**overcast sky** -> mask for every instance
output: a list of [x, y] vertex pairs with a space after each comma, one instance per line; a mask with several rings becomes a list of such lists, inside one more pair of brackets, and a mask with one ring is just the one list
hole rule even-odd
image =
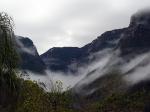
[[67, 46], [76, 46], [80, 47], [90, 42], [98, 36], [104, 32], [108, 30], [116, 29], [128, 26], [130, 20], [130, 16], [138, 10], [145, 8], [150, 7], [150, 0], [0, 0], [0, 11], [6, 12], [13, 17], [15, 24], [15, 34], [31, 38], [36, 46], [40, 54], [46, 51], [50, 48], [60, 46], [58, 47]]

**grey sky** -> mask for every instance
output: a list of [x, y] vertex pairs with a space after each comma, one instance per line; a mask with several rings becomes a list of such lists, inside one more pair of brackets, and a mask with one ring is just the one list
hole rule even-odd
[[150, 0], [0, 0], [0, 11], [6, 12], [14, 18], [15, 24], [15, 33], [18, 35], [29, 37], [33, 40], [40, 54], [44, 52], [50, 48], [56, 46], [76, 46], [80, 47], [90, 42], [102, 33], [108, 30], [116, 29], [128, 26], [130, 20], [130, 16], [138, 10], [144, 8], [150, 7]]

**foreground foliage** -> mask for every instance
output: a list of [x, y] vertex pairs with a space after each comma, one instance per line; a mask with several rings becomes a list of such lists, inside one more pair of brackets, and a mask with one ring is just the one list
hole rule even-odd
[[16, 110], [16, 112], [64, 112], [72, 112], [72, 109], [70, 107], [71, 103], [70, 92], [68, 91], [64, 92], [60, 91], [62, 92], [55, 91], [51, 92], [47, 92], [45, 91], [41, 88], [39, 86], [36, 82], [31, 82], [33, 81], [25, 80], [27, 81], [23, 81], [22, 85], [22, 89], [20, 90], [20, 94], [18, 100]]
[[112, 94], [109, 94], [102, 99], [101, 100], [97, 100], [93, 101], [94, 100], [90, 99], [90, 102], [87, 103], [82, 110], [82, 112], [150, 112], [150, 81], [148, 80], [144, 80], [132, 86], [128, 87], [128, 90], [120, 92], [117, 91], [112, 93], [110, 88], [110, 93]]

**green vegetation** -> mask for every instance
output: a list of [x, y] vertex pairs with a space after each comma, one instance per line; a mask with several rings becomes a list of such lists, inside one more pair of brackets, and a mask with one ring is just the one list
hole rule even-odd
[[103, 111], [101, 112], [105, 111], [109, 111], [118, 112], [122, 111], [135, 112], [143, 112], [144, 110], [145, 105], [148, 98], [149, 100], [150, 96], [143, 91], [141, 91], [131, 94], [115, 94], [108, 97], [103, 101], [101, 102], [99, 106], [99, 110]]
[[[47, 92], [40, 88], [36, 82], [32, 83], [34, 82], [28, 80], [24, 81], [23, 80], [22, 89], [20, 91], [20, 93], [17, 104], [16, 111], [14, 112], [73, 112], [73, 111], [70, 107], [72, 103], [71, 101], [71, 97], [68, 97], [71, 95], [69, 91], [65, 91], [65, 92], [60, 91], [61, 84], [60, 81], [58, 84], [58, 81], [55, 83], [54, 84], [56, 90], [55, 90], [52, 92]], [[57, 91], [58, 89], [59, 91]]]
[[0, 102], [1, 108], [6, 107], [11, 107], [12, 103], [17, 100], [18, 92], [17, 92], [19, 89], [19, 81], [16, 77], [16, 72], [15, 70], [17, 66], [18, 60], [18, 56], [15, 50], [13, 42], [14, 33], [13, 30], [13, 22], [11, 18], [5, 13], [0, 13]]
[[146, 108], [146, 104], [149, 102], [150, 98], [150, 92], [146, 93], [148, 92], [143, 91], [139, 91], [137, 92], [128, 94], [126, 93], [119, 93], [113, 94], [107, 97], [103, 100], [95, 102], [91, 104], [89, 104], [85, 107], [89, 107], [84, 109], [85, 110], [89, 110], [84, 112], [144, 112], [145, 108]]
[[[84, 99], [82, 102], [86, 102], [87, 103], [83, 106], [83, 110], [80, 112], [149, 112], [150, 110], [150, 86], [149, 88], [150, 82], [148, 81], [143, 81], [131, 86], [128, 86], [126, 83], [128, 82], [123, 81], [122, 76], [124, 75], [118, 75], [120, 74], [113, 72], [111, 72], [103, 76], [94, 83], [98, 83], [99, 81], [100, 86], [100, 90], [95, 93], [91, 97], [90, 95], [90, 99], [88, 99], [89, 97]], [[96, 98], [96, 100], [92, 100]], [[97, 85], [96, 87], [98, 87]]]

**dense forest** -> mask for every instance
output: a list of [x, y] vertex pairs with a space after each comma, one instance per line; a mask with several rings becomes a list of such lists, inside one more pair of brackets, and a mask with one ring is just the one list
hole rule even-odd
[[[101, 96], [97, 96], [96, 100], [92, 100], [93, 97], [89, 97], [79, 96], [73, 93], [72, 88], [67, 88], [69, 89], [63, 92], [63, 82], [59, 81], [53, 82], [51, 89], [50, 87], [50, 92], [45, 91], [36, 81], [25, 80], [20, 77], [20, 73], [17, 69], [21, 60], [19, 55], [15, 49], [15, 43], [13, 27], [14, 25], [13, 20], [5, 13], [0, 13], [0, 112], [144, 112], [149, 112], [150, 96], [149, 86], [150, 84], [146, 83], [147, 86], [143, 85], [141, 88], [137, 88], [130, 90], [120, 92], [116, 91], [113, 91], [113, 88], [116, 88], [115, 84], [121, 79], [117, 77], [118, 76], [113, 74], [113, 77], [107, 77], [106, 82], [105, 88], [102, 88], [108, 93], [104, 95], [103, 98], [98, 98]], [[111, 87], [112, 83], [114, 86]], [[111, 76], [111, 72], [110, 74], [109, 76]]]

